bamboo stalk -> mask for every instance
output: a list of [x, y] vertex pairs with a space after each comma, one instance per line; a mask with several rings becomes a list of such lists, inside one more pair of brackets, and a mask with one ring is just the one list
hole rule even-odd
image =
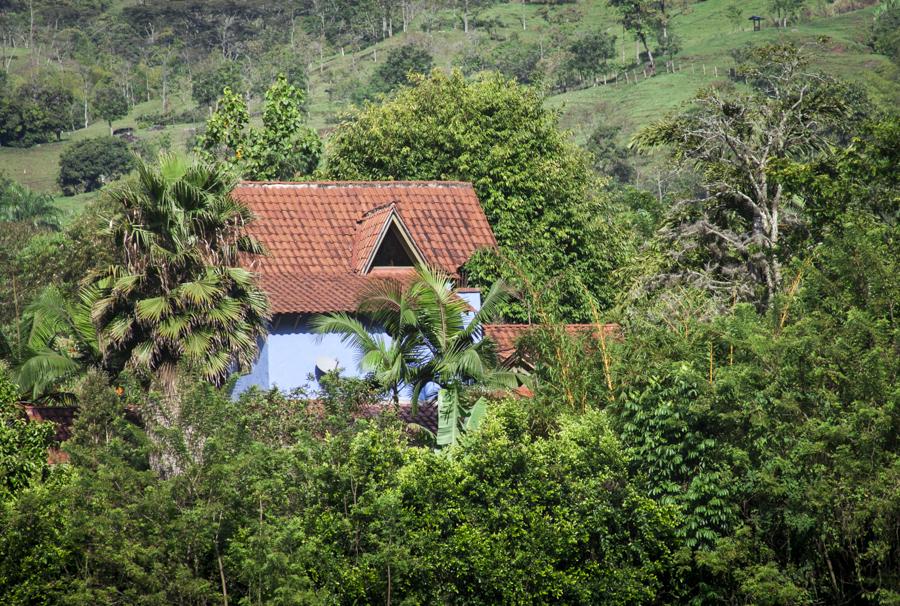
[[779, 321], [778, 329], [778, 333], [780, 333], [788, 317], [790, 306], [795, 296], [801, 282], [803, 274], [807, 270], [813, 259], [814, 255], [810, 255], [803, 264], [792, 282], [787, 294], [787, 299]]

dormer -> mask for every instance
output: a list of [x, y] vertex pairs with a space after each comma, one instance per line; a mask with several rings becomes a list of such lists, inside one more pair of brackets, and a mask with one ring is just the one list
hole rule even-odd
[[368, 210], [357, 223], [357, 230], [354, 240], [353, 258], [356, 271], [364, 275], [378, 269], [413, 268], [426, 263], [425, 257], [416, 243], [398, 210], [394, 202]]

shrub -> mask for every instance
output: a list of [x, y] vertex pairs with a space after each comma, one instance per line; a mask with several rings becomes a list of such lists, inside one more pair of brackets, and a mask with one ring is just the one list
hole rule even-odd
[[118, 138], [105, 136], [78, 141], [63, 151], [60, 158], [60, 170], [58, 182], [65, 195], [70, 196], [78, 193], [93, 191], [129, 172], [134, 167], [134, 158], [126, 143]]

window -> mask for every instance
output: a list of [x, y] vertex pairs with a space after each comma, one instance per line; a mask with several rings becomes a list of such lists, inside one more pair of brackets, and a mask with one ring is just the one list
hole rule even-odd
[[392, 222], [389, 227], [372, 262], [372, 267], [412, 267], [415, 265], [414, 256], [403, 239], [399, 232], [396, 224]]

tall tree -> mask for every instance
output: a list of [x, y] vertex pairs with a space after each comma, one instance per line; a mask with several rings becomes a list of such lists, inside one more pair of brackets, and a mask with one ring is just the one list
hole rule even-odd
[[603, 32], [598, 31], [589, 33], [575, 40], [568, 49], [571, 54], [569, 62], [569, 68], [580, 76], [582, 80], [594, 79], [606, 70], [608, 60], [615, 57], [615, 36], [610, 36]]
[[[362, 107], [339, 126], [332, 137], [324, 175], [337, 179], [451, 179], [472, 182], [503, 253], [518, 260], [525, 270], [547, 282], [562, 316], [574, 320], [587, 320], [590, 316], [578, 279], [605, 305], [609, 305], [616, 293], [610, 271], [621, 263], [623, 253], [618, 227], [607, 222], [603, 200], [592, 195], [593, 178], [586, 156], [559, 127], [557, 113], [544, 107], [541, 93], [492, 72], [467, 81], [460, 72], [433, 71], [430, 75], [415, 78], [413, 86], [399, 91], [391, 100]], [[487, 286], [502, 275], [473, 260], [470, 277]], [[527, 311], [504, 310], [525, 320]]]
[[778, 24], [782, 27], [787, 27], [789, 21], [796, 18], [805, 4], [805, 0], [770, 0], [769, 5], [769, 9], [776, 12]]
[[755, 89], [750, 93], [711, 88], [696, 97], [690, 110], [655, 123], [638, 134], [634, 141], [641, 147], [669, 146], [675, 158], [694, 166], [704, 177], [708, 195], [681, 201], [671, 210], [668, 229], [664, 232], [672, 271], [663, 277], [685, 280], [729, 298], [750, 299], [767, 307], [782, 284], [784, 231], [801, 222], [796, 201], [785, 195], [783, 182], [774, 173], [787, 161], [805, 157], [827, 144], [829, 129], [849, 111], [840, 86], [825, 76], [807, 71], [808, 57], [793, 45], [769, 45], [753, 49], [738, 71]]
[[373, 76], [373, 89], [377, 92], [388, 92], [407, 82], [408, 74], [413, 73], [425, 74], [430, 70], [433, 62], [432, 56], [426, 49], [414, 44], [408, 44], [388, 50], [386, 59], [378, 65]]
[[315, 131], [306, 126], [303, 108], [304, 93], [281, 75], [267, 91], [261, 129], [249, 125], [250, 118], [246, 103], [243, 98], [226, 88], [217, 110], [207, 121], [205, 133], [199, 137], [196, 150], [200, 156], [208, 161], [222, 161], [234, 167], [246, 178], [256, 180], [288, 180], [311, 173], [318, 165], [322, 150], [322, 143]]
[[112, 122], [125, 116], [128, 112], [128, 103], [126, 98], [120, 89], [112, 85], [104, 85], [97, 89], [94, 94], [93, 101], [93, 107], [96, 114], [101, 118], [108, 123], [110, 137], [113, 133]]
[[609, 0], [609, 4], [619, 10], [623, 27], [634, 35], [643, 47], [648, 59], [650, 69], [655, 70], [655, 62], [650, 42], [660, 31], [664, 38], [668, 36], [665, 7], [665, 3], [658, 0]]
[[109, 225], [120, 258], [95, 284], [96, 291], [91, 298], [92, 318], [98, 329], [99, 344], [108, 368], [115, 369], [125, 366], [157, 376], [168, 394], [173, 409], [164, 412], [177, 416], [176, 371], [180, 364], [219, 384], [235, 367], [246, 368], [254, 361], [268, 316], [268, 304], [250, 272], [240, 267], [239, 256], [261, 254], [261, 246], [244, 231], [253, 217], [248, 209], [230, 195], [235, 181], [223, 168], [166, 154], [155, 164], [139, 163], [137, 179], [109, 193], [120, 209]]

